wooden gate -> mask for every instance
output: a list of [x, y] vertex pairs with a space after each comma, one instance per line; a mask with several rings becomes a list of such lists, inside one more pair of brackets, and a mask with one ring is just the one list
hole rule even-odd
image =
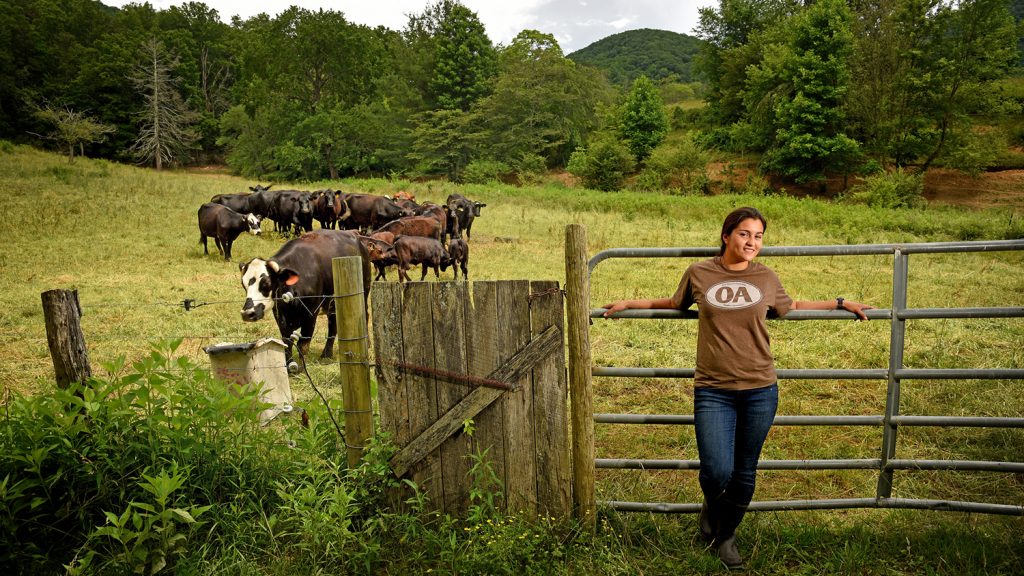
[[[498, 506], [505, 511], [569, 516], [571, 512], [571, 464], [569, 452], [562, 293], [555, 281], [491, 281], [470, 283], [444, 282], [374, 283], [371, 296], [381, 429], [389, 433], [401, 451], [390, 461], [397, 476], [410, 478], [429, 496], [432, 508], [456, 516], [462, 515], [469, 506], [471, 455], [484, 453], [502, 485]], [[464, 432], [464, 423], [472, 421], [472, 434]]]

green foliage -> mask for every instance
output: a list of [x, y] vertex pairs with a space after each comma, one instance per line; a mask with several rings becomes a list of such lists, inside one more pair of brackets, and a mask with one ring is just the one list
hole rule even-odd
[[765, 153], [764, 163], [767, 168], [794, 179], [799, 183], [824, 179], [827, 171], [846, 174], [853, 171], [860, 158], [859, 144], [845, 132], [843, 103], [850, 77], [848, 59], [853, 47], [850, 26], [852, 15], [843, 0], [825, 0], [814, 4], [793, 19], [787, 41], [774, 46], [764, 64], [751, 73], [751, 83], [759, 87], [746, 97], [752, 101], [762, 101], [771, 93], [784, 92], [792, 97], [778, 99], [771, 107], [772, 124], [776, 127], [774, 140]]
[[622, 32], [601, 39], [568, 55], [570, 59], [580, 64], [596, 68], [604, 72], [613, 83], [619, 86], [627, 86], [640, 76], [646, 76], [656, 81], [673, 78], [684, 83], [692, 82], [695, 78], [692, 63], [700, 48], [701, 41], [691, 36], [664, 30], [641, 29]]
[[440, 108], [467, 111], [471, 105], [489, 91], [488, 82], [497, 72], [497, 55], [483, 25], [476, 14], [455, 0], [439, 0], [438, 7], [443, 11], [435, 33], [434, 71], [429, 85], [433, 96]]
[[568, 163], [567, 170], [575, 176], [581, 178], [584, 186], [604, 191], [612, 191], [621, 189], [625, 182], [626, 176], [634, 170], [635, 164], [634, 158], [629, 149], [615, 138], [606, 136], [599, 139], [588, 148], [581, 147], [574, 151]]
[[866, 177], [864, 182], [852, 188], [850, 194], [852, 199], [877, 208], [916, 208], [924, 205], [923, 190], [923, 177], [917, 174], [908, 173], [901, 169], [890, 172], [883, 172]]
[[463, 182], [473, 184], [483, 184], [500, 181], [503, 176], [508, 174], [511, 170], [508, 164], [500, 161], [478, 159], [470, 162], [465, 168], [462, 174], [462, 178]]
[[198, 514], [214, 514], [208, 507], [234, 500], [258, 508], [272, 504], [264, 495], [272, 492], [272, 480], [288, 463], [272, 463], [265, 458], [275, 450], [273, 435], [258, 428], [255, 390], [232, 391], [189, 360], [171, 357], [179, 341], [164, 345], [126, 370], [121, 360], [105, 366], [111, 376], [46, 395], [14, 398], [8, 405], [0, 442], [0, 489], [5, 493], [0, 514], [0, 562], [7, 565], [36, 566], [42, 573], [71, 560], [76, 553], [91, 565], [149, 566], [169, 562], [186, 544]]
[[614, 99], [610, 86], [594, 69], [576, 65], [565, 58], [553, 36], [526, 29], [501, 51], [499, 73], [494, 80], [492, 93], [473, 107], [473, 124], [477, 130], [478, 155], [513, 163], [519, 158], [539, 155], [548, 166], [564, 165], [571, 151], [598, 128], [598, 112]]
[[948, 146], [944, 147], [945, 152], [937, 158], [937, 162], [943, 166], [961, 171], [976, 176], [990, 166], [995, 165], [1001, 153], [1008, 148], [1006, 140], [997, 132], [985, 131], [983, 132], [958, 132], [953, 135]]
[[637, 162], [641, 163], [650, 155], [651, 151], [663, 141], [668, 131], [669, 126], [663, 103], [652, 82], [645, 76], [640, 76], [633, 83], [630, 91], [621, 107], [618, 125], [620, 134], [633, 154]]
[[[186, 552], [187, 539], [202, 523], [197, 519], [212, 506], [200, 506], [172, 507], [171, 495], [185, 485], [188, 473], [178, 470], [177, 464], [172, 462], [169, 469], [163, 469], [155, 476], [142, 474], [143, 481], [137, 485], [152, 496], [152, 503], [132, 501], [121, 515], [108, 511], [104, 512], [107, 523], [93, 531], [87, 544], [87, 551], [72, 568], [72, 573], [82, 573], [86, 569], [153, 574], [161, 571]], [[96, 557], [109, 558], [99, 566], [91, 566]]]
[[707, 165], [711, 158], [709, 154], [696, 143], [691, 134], [680, 138], [667, 141], [653, 151], [637, 179], [636, 187], [645, 190], [657, 190], [670, 189], [677, 190], [681, 193], [707, 193], [710, 184], [706, 171]]

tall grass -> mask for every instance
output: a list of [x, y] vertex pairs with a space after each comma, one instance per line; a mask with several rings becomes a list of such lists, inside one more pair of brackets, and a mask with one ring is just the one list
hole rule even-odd
[[[53, 288], [77, 288], [83, 309], [83, 326], [94, 371], [103, 376], [102, 364], [123, 355], [129, 363], [147, 358], [152, 342], [181, 337], [178, 354], [205, 366], [204, 345], [278, 335], [272, 321], [241, 323], [237, 262], [273, 254], [284, 240], [268, 230], [261, 238], [239, 237], [233, 250], [236, 263], [201, 254], [195, 211], [214, 194], [245, 191], [253, 183], [228, 176], [149, 171], [102, 161], [76, 161], [18, 146], [0, 154], [0, 193], [5, 207], [0, 226], [0, 377], [5, 394], [47, 395], [53, 386], [39, 294]], [[487, 202], [471, 239], [470, 279], [564, 279], [563, 236], [569, 222], [587, 226], [590, 253], [617, 246], [714, 246], [722, 217], [735, 206], [756, 205], [768, 216], [767, 245], [918, 242], [1022, 237], [1021, 215], [1004, 210], [967, 211], [950, 208], [888, 209], [777, 196], [675, 196], [626, 192], [604, 193], [552, 185], [518, 188], [499, 184], [459, 186], [435, 182], [353, 180], [296, 186], [309, 189], [325, 186], [378, 193], [411, 190], [419, 200], [442, 202], [453, 191]], [[1014, 573], [1024, 560], [1020, 519], [973, 515], [864, 510], [839, 512], [755, 514], [741, 531], [741, 547], [756, 550], [755, 573], [803, 573]], [[456, 524], [402, 527], [428, 536], [396, 542], [383, 537], [377, 544], [407, 549], [409, 558], [363, 550], [376, 573], [418, 573], [426, 570], [493, 573], [503, 564], [528, 573], [646, 574], [706, 571], [718, 566], [695, 544], [692, 519], [609, 515], [594, 541], [553, 528], [543, 531], [539, 565], [502, 548], [487, 557], [487, 541], [514, 540], [531, 529], [515, 520], [474, 540]], [[910, 307], [1022, 306], [1022, 253], [915, 255], [911, 258]], [[1024, 330], [1019, 320], [931, 320], [909, 323], [906, 364], [913, 367], [1022, 367]], [[885, 368], [888, 360], [888, 322], [773, 322], [769, 324], [779, 368]], [[766, 258], [795, 299], [828, 299], [839, 295], [883, 307], [891, 306], [891, 257]], [[595, 322], [591, 329], [594, 364], [626, 366], [693, 366], [697, 326], [691, 322], [624, 320]], [[1024, 401], [1011, 381], [915, 381], [904, 385], [903, 413], [1021, 416]], [[899, 457], [1024, 461], [1020, 430], [920, 428], [900, 431]], [[780, 414], [881, 414], [886, 399], [882, 381], [783, 381]], [[767, 442], [765, 458], [877, 458], [881, 432], [875, 428], [775, 427]], [[898, 472], [894, 496], [1024, 503], [1020, 475], [986, 473]], [[606, 261], [593, 273], [592, 307], [620, 298], [671, 295], [688, 260]], [[691, 382], [671, 380], [597, 379], [595, 412], [691, 413]], [[877, 476], [867, 471], [775, 471], [760, 475], [757, 499], [872, 497]], [[598, 457], [697, 458], [692, 431], [684, 427], [604, 425], [597, 428]], [[694, 472], [599, 471], [598, 499], [694, 502], [700, 497]], [[293, 573], [308, 556], [296, 553], [275, 570], [264, 557], [222, 557], [215, 547], [192, 559], [196, 573]], [[341, 398], [334, 365], [313, 365], [313, 381], [333, 399]], [[293, 379], [296, 404], [315, 403], [311, 387]], [[188, 298], [202, 305], [187, 312], [180, 303]]]

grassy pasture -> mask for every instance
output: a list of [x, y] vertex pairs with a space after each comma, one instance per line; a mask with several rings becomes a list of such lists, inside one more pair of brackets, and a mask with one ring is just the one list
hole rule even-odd
[[[202, 362], [204, 346], [225, 341], [240, 342], [278, 334], [272, 321], [244, 324], [237, 315], [243, 299], [236, 262], [272, 255], [283, 242], [266, 224], [263, 237], [240, 236], [233, 249], [236, 264], [204, 254], [197, 241], [196, 210], [214, 194], [242, 192], [253, 183], [229, 176], [149, 171], [102, 161], [67, 159], [20, 146], [9, 153], [0, 153], [0, 192], [6, 205], [0, 227], [0, 379], [5, 393], [44, 394], [53, 384], [39, 294], [53, 288], [77, 288], [83, 309], [83, 325], [94, 372], [119, 355], [131, 361], [148, 355], [150, 342], [183, 337], [179, 351]], [[770, 245], [919, 242], [1019, 237], [1021, 214], [1004, 210], [964, 211], [946, 207], [895, 211], [797, 198], [736, 196], [684, 197], [626, 192], [601, 193], [552, 185], [530, 188], [355, 180], [276, 187], [312, 189], [324, 186], [377, 193], [411, 190], [419, 199], [440, 202], [453, 190], [487, 203], [470, 240], [470, 279], [554, 279], [564, 283], [563, 240], [566, 223], [586, 225], [590, 254], [614, 246], [713, 246], [723, 216], [736, 205], [757, 205], [770, 220], [765, 240]], [[867, 511], [751, 515], [745, 549], [760, 548], [763, 573], [815, 572], [817, 559], [801, 546], [833, 549], [825, 562], [841, 573], [943, 573], [1011, 573], [1024, 562], [1021, 519], [934, 513]], [[909, 305], [913, 307], [1024, 306], [1024, 253], [999, 254], [912, 255]], [[909, 323], [905, 364], [911, 367], [1022, 367], [1024, 324], [1015, 320], [923, 320]], [[774, 351], [780, 368], [885, 368], [888, 361], [888, 322], [771, 322]], [[768, 258], [795, 299], [826, 299], [839, 295], [885, 308], [891, 305], [891, 256]], [[591, 329], [594, 364], [624, 366], [693, 366], [697, 325], [691, 322], [623, 320], [595, 322]], [[914, 381], [903, 386], [903, 414], [1021, 416], [1024, 406], [1016, 381]], [[1024, 434], [1017, 429], [902, 429], [897, 457], [1024, 461]], [[897, 471], [894, 496], [1024, 504], [1024, 484], [1019, 474]], [[881, 414], [886, 399], [883, 381], [784, 381], [779, 414]], [[881, 433], [875, 428], [775, 427], [766, 446], [765, 458], [872, 458], [878, 455]], [[690, 381], [596, 378], [595, 411], [686, 414], [692, 412]], [[593, 273], [592, 306], [615, 299], [670, 295], [688, 261], [605, 261]], [[773, 471], [760, 475], [757, 499], [872, 497], [877, 474], [867, 471]], [[696, 458], [692, 432], [686, 427], [598, 425], [598, 457]], [[692, 502], [699, 499], [695, 472], [599, 472], [598, 499]], [[637, 563], [608, 573], [643, 573], [643, 562], [664, 563], [641, 549], [672, 552], [677, 527], [693, 520], [631, 518], [620, 520], [635, 529], [628, 546]], [[341, 397], [332, 363], [313, 363], [312, 377], [332, 397]], [[292, 384], [298, 403], [315, 401], [311, 388], [297, 378]], [[930, 537], [957, 543], [954, 558], [937, 558], [950, 549], [931, 544]], [[893, 572], [870, 565], [879, 556], [894, 560]], [[203, 305], [188, 312], [180, 303], [187, 298]], [[874, 547], [906, 547], [904, 556]], [[995, 551], [997, 557], [978, 564], [977, 557]]]

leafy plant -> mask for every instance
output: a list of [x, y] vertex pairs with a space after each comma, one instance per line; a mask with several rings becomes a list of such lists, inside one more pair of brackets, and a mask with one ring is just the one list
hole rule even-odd
[[567, 170], [572, 174], [582, 179], [584, 186], [604, 191], [612, 191], [620, 189], [624, 184], [627, 174], [633, 171], [635, 165], [633, 156], [625, 145], [611, 137], [607, 136], [599, 139], [588, 148], [577, 148], [570, 158]]
[[924, 206], [923, 189], [923, 177], [917, 174], [913, 174], [900, 169], [888, 173], [884, 172], [866, 177], [863, 183], [853, 187], [850, 195], [852, 199], [865, 203], [872, 207], [889, 208], [911, 208]]
[[168, 468], [162, 469], [156, 476], [142, 475], [144, 480], [137, 485], [152, 496], [152, 503], [135, 501], [131, 502], [121, 515], [105, 510], [107, 524], [94, 530], [90, 536], [90, 541], [100, 541], [92, 544], [87, 544], [88, 551], [77, 567], [86, 568], [98, 554], [107, 558], [101, 569], [129, 570], [137, 574], [154, 574], [161, 571], [186, 551], [189, 534], [201, 525], [198, 518], [212, 507], [191, 505], [180, 507], [172, 506], [171, 495], [186, 484], [188, 471], [180, 471], [176, 462]]

